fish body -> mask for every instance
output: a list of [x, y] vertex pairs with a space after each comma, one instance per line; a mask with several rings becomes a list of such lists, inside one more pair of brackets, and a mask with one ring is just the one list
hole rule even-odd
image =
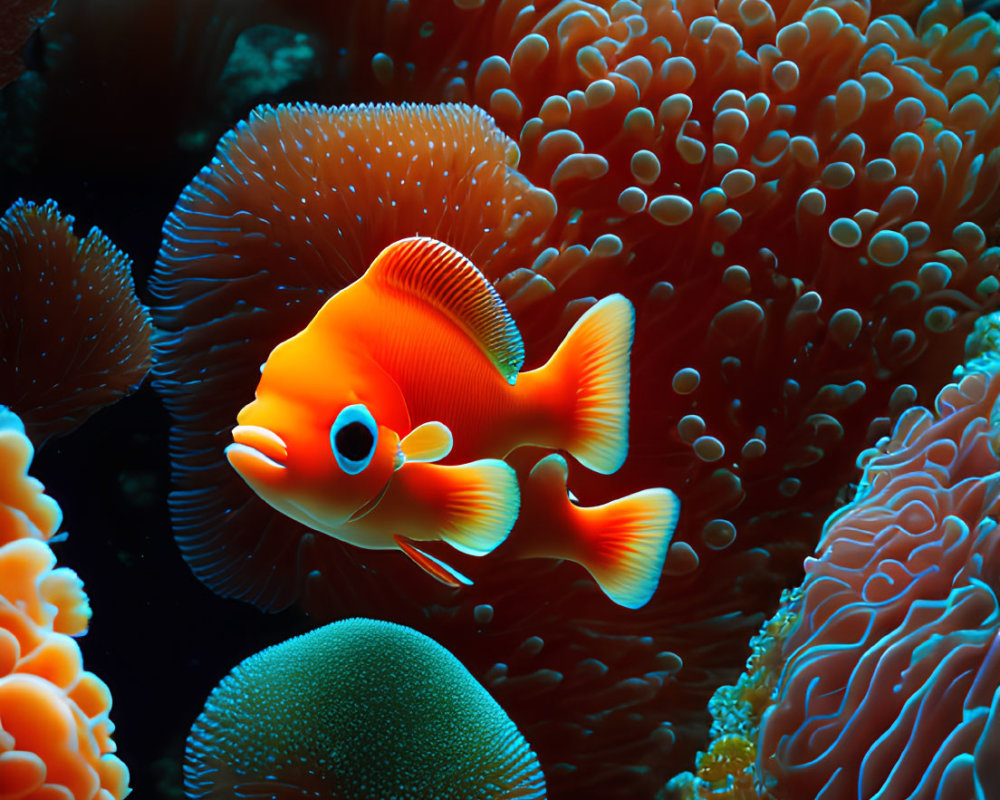
[[[551, 363], [537, 370], [518, 373], [524, 350], [517, 329], [492, 286], [472, 264], [446, 245], [426, 239], [412, 239], [386, 249], [364, 276], [327, 301], [304, 331], [289, 343], [298, 350], [296, 361], [319, 370], [322, 365], [335, 365], [354, 376], [356, 391], [380, 406], [379, 420], [402, 433], [423, 422], [438, 419], [450, 429], [455, 444], [448, 458], [455, 463], [482, 458], [502, 458], [517, 447], [528, 444], [559, 450], [572, 446], [576, 383], [570, 380], [565, 365]], [[472, 302], [442, 308], [439, 293], [482, 290], [489, 317]], [[622, 315], [622, 329], [631, 331], [632, 311], [629, 302], [619, 295], [608, 299]], [[615, 472], [625, 455], [621, 446], [613, 458], [588, 465], [603, 472]], [[397, 264], [412, 258], [415, 277]], [[435, 267], [443, 275], [438, 284], [426, 276]], [[482, 312], [485, 319], [467, 321], [466, 313]], [[465, 280], [448, 285], [445, 280], [464, 273]], [[619, 392], [627, 397], [627, 373]]]
[[[505, 540], [518, 518], [523, 487], [533, 496], [532, 508], [548, 513], [566, 540], [549, 531], [526, 554], [571, 558], [587, 566], [590, 525], [608, 526], [606, 516], [576, 514], [565, 490], [565, 470], [548, 461], [537, 475], [518, 477], [502, 458], [526, 444], [569, 453], [587, 467], [606, 474], [618, 470], [627, 454], [629, 355], [635, 316], [629, 301], [620, 295], [606, 297], [585, 313], [544, 366], [520, 373], [525, 355], [520, 334], [495, 289], [474, 265], [446, 244], [418, 236], [387, 246], [362, 277], [329, 299], [300, 333], [277, 346], [264, 364], [255, 399], [240, 412], [227, 457], [248, 484], [272, 506], [308, 526], [363, 548], [399, 548], [435, 577], [457, 585], [468, 580], [414, 544], [439, 538], [467, 554], [484, 555]], [[652, 509], [645, 509], [641, 530], [656, 546], [641, 556], [652, 559], [655, 576], [623, 604], [631, 605], [654, 590], [677, 515], [676, 496], [659, 488]], [[555, 495], [560, 474], [563, 497], [547, 509]], [[619, 556], [635, 560], [634, 548], [625, 547]]]

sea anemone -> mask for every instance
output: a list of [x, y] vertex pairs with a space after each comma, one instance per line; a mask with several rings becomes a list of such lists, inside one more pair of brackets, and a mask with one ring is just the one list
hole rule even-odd
[[[563, 2], [550, 10], [522, 8], [513, 49], [483, 61], [474, 82], [465, 84], [471, 99], [490, 109], [498, 96], [517, 98], [521, 172], [557, 199], [558, 248], [543, 252], [534, 266], [556, 289], [551, 302], [579, 303], [613, 289], [630, 295], [639, 307], [634, 365], [633, 455], [619, 481], [633, 484], [655, 458], [657, 479], [670, 487], [685, 486], [683, 527], [694, 550], [712, 562], [740, 536], [739, 548], [777, 543], [793, 521], [803, 534], [812, 531], [849, 473], [870, 421], [912, 403], [920, 386], [936, 385], [958, 359], [964, 337], [980, 309], [996, 304], [998, 250], [988, 245], [997, 212], [999, 117], [990, 111], [998, 95], [995, 25], [984, 14], [964, 19], [952, 3], [933, 3], [912, 27], [900, 16], [877, 17], [861, 2], [814, 9], [798, 3], [626, 2], [608, 8]], [[591, 270], [574, 264], [575, 244], [589, 245], [601, 237], [619, 252]]]
[[[341, 582], [325, 568], [344, 548], [273, 511], [257, 498], [229, 466], [222, 452], [238, 410], [252, 399], [261, 364], [275, 345], [299, 331], [328, 297], [358, 277], [385, 246], [406, 234], [426, 234], [450, 243], [495, 277], [514, 273], [555, 211], [549, 193], [535, 189], [513, 169], [517, 151], [480, 110], [448, 105], [433, 108], [424, 106], [323, 108], [316, 106], [261, 108], [220, 142], [217, 158], [186, 189], [165, 225], [163, 243], [151, 287], [157, 298], [153, 312], [163, 335], [156, 343], [155, 383], [176, 419], [171, 445], [175, 468], [171, 505], [178, 543], [195, 573], [222, 594], [249, 600], [266, 609], [281, 609], [314, 587]], [[514, 276], [505, 289], [516, 307], [517, 294], [551, 290]]]
[[185, 762], [185, 787], [189, 798], [269, 797], [290, 799], [309, 796], [362, 800], [369, 798], [435, 798], [439, 800], [528, 800], [545, 797], [545, 781], [533, 752], [507, 715], [453, 655], [428, 637], [397, 624], [366, 619], [349, 619], [326, 626], [261, 651], [242, 662], [212, 692], [189, 737]]
[[82, 241], [72, 231], [73, 217], [62, 215], [53, 200], [40, 206], [22, 201], [15, 202], [0, 219], [0, 319], [0, 401], [14, 409], [22, 418], [30, 436], [36, 444], [76, 426], [100, 408], [133, 391], [141, 383], [151, 364], [150, 317], [135, 295], [130, 260], [94, 227]]
[[[975, 316], [997, 303], [998, 250], [991, 246], [998, 203], [997, 29], [984, 14], [964, 19], [951, 3], [938, 2], [907, 18], [852, 1], [816, 8], [803, 2], [620, 2], [387, 4], [352, 18], [358, 46], [347, 53], [375, 77], [379, 97], [470, 100], [489, 110], [508, 139], [493, 158], [492, 205], [441, 198], [466, 196], [471, 166], [437, 172], [419, 151], [368, 148], [390, 132], [390, 107], [333, 111], [314, 107], [260, 111], [222, 140], [214, 161], [187, 189], [167, 223], [153, 286], [159, 295], [156, 321], [169, 331], [158, 355], [157, 380], [175, 417], [173, 520], [186, 559], [216, 590], [274, 609], [296, 601], [324, 620], [343, 613], [389, 614], [432, 632], [483, 680], [534, 743], [554, 793], [595, 792], [610, 798], [650, 793], [693, 754], [703, 735], [705, 699], [736, 670], [730, 637], [747, 638], [783, 588], [796, 582], [825, 517], [854, 473], [853, 455], [888, 430], [889, 420], [946, 379]], [[366, 267], [381, 245], [414, 232], [438, 237], [462, 251], [493, 279], [521, 328], [530, 364], [541, 363], [584, 310], [609, 292], [626, 293], [638, 310], [632, 376], [630, 456], [611, 479], [571, 466], [569, 488], [588, 504], [656, 484], [679, 494], [683, 511], [660, 590], [646, 609], [625, 615], [567, 568], [495, 557], [473, 574], [477, 586], [455, 596], [407, 576], [387, 554], [354, 553], [275, 516], [224, 470], [222, 451], [237, 408], [250, 399], [257, 367], [273, 345], [301, 329], [326, 297]], [[429, 140], [439, 137], [434, 166], [454, 141], [430, 108], [420, 107]], [[415, 156], [411, 173], [455, 180], [459, 189], [390, 181]], [[506, 186], [538, 203], [528, 222], [510, 208]], [[358, 184], [339, 165], [342, 157], [374, 182]], [[435, 232], [434, 208], [447, 209], [448, 231]], [[431, 227], [398, 227], [426, 210]], [[350, 141], [326, 131], [350, 124]]]
[[43, 493], [39, 483], [25, 474], [33, 451], [19, 418], [12, 412], [0, 406], [0, 638], [0, 795], [21, 800], [39, 800], [56, 797], [77, 800], [120, 800], [128, 794], [128, 770], [116, 756], [109, 716], [111, 697], [107, 687], [98, 677], [82, 669], [80, 649], [72, 637], [85, 633], [91, 612], [78, 575], [67, 567], [55, 568], [55, 556], [47, 544], [62, 519], [57, 504]]
[[996, 516], [1000, 510], [1000, 429], [996, 412], [1000, 388], [1000, 316], [983, 317], [969, 343], [973, 358], [939, 394], [933, 411], [914, 406], [901, 415], [892, 433], [859, 457], [865, 473], [855, 499], [828, 519], [815, 557], [807, 560], [804, 584], [784, 598], [783, 607], [754, 643], [748, 671], [734, 687], [721, 688], [712, 703], [715, 741], [699, 759], [698, 775], [681, 777], [673, 786], [689, 797], [757, 798], [757, 788], [766, 798], [989, 797], [1000, 783], [1000, 775], [992, 755], [998, 738], [998, 675], [1000, 558]]

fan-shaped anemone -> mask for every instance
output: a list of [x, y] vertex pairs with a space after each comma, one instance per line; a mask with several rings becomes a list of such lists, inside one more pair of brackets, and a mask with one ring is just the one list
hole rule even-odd
[[[217, 158], [187, 188], [166, 223], [163, 244], [151, 287], [159, 299], [153, 315], [165, 334], [159, 341], [155, 380], [176, 420], [172, 442], [176, 488], [171, 500], [175, 530], [184, 555], [196, 573], [221, 593], [250, 600], [267, 609], [282, 608], [309, 590], [329, 592], [339, 547], [264, 506], [232, 471], [222, 453], [238, 410], [252, 399], [261, 364], [276, 344], [298, 332], [329, 296], [359, 276], [386, 245], [409, 234], [426, 234], [453, 245], [493, 278], [517, 272], [555, 211], [549, 194], [531, 186], [515, 169], [518, 149], [479, 111], [463, 105], [325, 108], [316, 106], [261, 108], [220, 142]], [[546, 280], [537, 280], [515, 282], [524, 296], [552, 291]], [[517, 308], [517, 294], [508, 299]]]
[[130, 260], [94, 227], [82, 241], [72, 231], [73, 218], [60, 213], [54, 200], [41, 205], [18, 200], [0, 219], [0, 368], [0, 400], [18, 412], [35, 443], [75, 427], [100, 408], [133, 391], [141, 383], [151, 363], [151, 325], [147, 311], [135, 297]]

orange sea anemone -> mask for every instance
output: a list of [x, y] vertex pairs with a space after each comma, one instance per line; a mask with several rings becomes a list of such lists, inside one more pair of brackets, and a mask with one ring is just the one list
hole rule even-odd
[[221, 142], [218, 157], [185, 191], [165, 225], [164, 240], [151, 288], [158, 299], [153, 312], [163, 335], [158, 341], [155, 381], [175, 419], [172, 447], [177, 489], [170, 499], [181, 550], [197, 575], [222, 594], [243, 598], [269, 609], [282, 608], [309, 591], [327, 592], [340, 581], [324, 571], [344, 548], [273, 511], [254, 496], [222, 456], [223, 433], [253, 393], [260, 366], [275, 345], [298, 331], [328, 296], [354, 280], [386, 245], [406, 235], [425, 234], [444, 240], [470, 256], [489, 276], [510, 276], [503, 286], [514, 308], [519, 296], [552, 289], [532, 274], [517, 274], [555, 210], [550, 195], [531, 186], [514, 170], [516, 150], [482, 112], [463, 106], [350, 107], [341, 109], [301, 106], [260, 109]]
[[438, 800], [534, 800], [546, 797], [545, 781], [533, 751], [506, 714], [454, 656], [427, 636], [394, 623], [348, 618], [261, 651], [242, 662], [213, 691], [189, 736], [185, 761], [185, 786], [188, 797], [216, 800], [254, 796], [275, 798], [332, 797], [344, 800], [367, 800], [371, 798], [434, 798]]
[[73, 217], [62, 215], [53, 200], [40, 206], [18, 200], [0, 219], [0, 401], [17, 411], [35, 444], [76, 426], [100, 408], [135, 390], [151, 366], [150, 317], [135, 295], [130, 260], [95, 227], [82, 241], [72, 231]]
[[[964, 20], [951, 3], [933, 3], [919, 17], [881, 16], [859, 1], [814, 8], [806, 2], [620, 2], [612, 3], [389, 3], [352, 18], [357, 47], [346, 52], [366, 70], [382, 98], [466, 99], [488, 109], [509, 141], [440, 166], [458, 140], [424, 107], [424, 132], [401, 157], [380, 143], [393, 134], [390, 110], [283, 109], [258, 113], [223, 139], [215, 159], [187, 189], [167, 223], [153, 286], [159, 294], [157, 320], [165, 329], [156, 378], [175, 416], [173, 517], [182, 551], [201, 577], [223, 592], [273, 609], [297, 600], [322, 618], [347, 612], [385, 614], [428, 628], [483, 679], [537, 748], [554, 794], [590, 791], [609, 798], [648, 795], [692, 756], [702, 737], [706, 697], [738, 667], [730, 641], [748, 637], [783, 587], [794, 583], [839, 492], [853, 476], [853, 455], [888, 429], [889, 420], [946, 379], [976, 314], [997, 303], [998, 250], [993, 245], [998, 204], [996, 28], [983, 14]], [[383, 553], [360, 556], [279, 519], [227, 473], [220, 453], [236, 410], [250, 399], [258, 365], [274, 344], [301, 329], [328, 294], [365, 268], [381, 244], [416, 232], [438, 237], [460, 249], [495, 281], [524, 335], [529, 363], [540, 362], [595, 298], [620, 290], [637, 306], [629, 459], [611, 481], [571, 468], [570, 487], [586, 503], [656, 484], [676, 490], [684, 509], [660, 589], [647, 609], [622, 615], [565, 568], [496, 558], [458, 598], [403, 576]], [[510, 209], [507, 187], [539, 201], [530, 222]], [[494, 183], [477, 179], [478, 203], [464, 200], [485, 151]], [[432, 162], [424, 142], [437, 141]]]
[[22, 800], [48, 800], [55, 797], [77, 800], [120, 800], [128, 794], [128, 770], [116, 756], [109, 713], [112, 699], [105, 683], [82, 668], [80, 649], [71, 637], [85, 633], [91, 612], [79, 577], [70, 568], [55, 568], [55, 556], [45, 541], [54, 534], [62, 518], [57, 504], [43, 493], [39, 483], [25, 474], [33, 451], [20, 420], [10, 411], [0, 406], [0, 646], [0, 796]]
[[[977, 311], [996, 303], [998, 250], [990, 245], [997, 208], [999, 118], [992, 111], [998, 92], [995, 26], [984, 13], [965, 19], [955, 3], [933, 2], [914, 17], [915, 6], [883, 4], [876, 12], [860, 1], [819, 8], [796, 2], [624, 2], [607, 3], [468, 3], [386, 7], [377, 25], [369, 19], [358, 58], [373, 49], [371, 70], [393, 96], [438, 91], [442, 98], [474, 101], [494, 115], [498, 126], [519, 142], [521, 172], [558, 199], [554, 244], [532, 266], [558, 290], [551, 302], [578, 303], [614, 288], [641, 301], [635, 367], [644, 386], [633, 407], [643, 458], [629, 462], [637, 472], [654, 456], [669, 466], [667, 485], [691, 484], [685, 513], [691, 544], [703, 558], [730, 546], [737, 533], [759, 543], [772, 538], [779, 516], [815, 530], [818, 518], [807, 509], [828, 505], [871, 421], [914, 401], [914, 386], [933, 385], [946, 374]], [[611, 254], [596, 271], [580, 269], [578, 244], [588, 247], [600, 238]], [[444, 63], [434, 43], [452, 43], [453, 63]]]
[[[913, 402], [914, 389], [946, 375], [978, 310], [996, 303], [998, 250], [990, 246], [997, 209], [999, 117], [992, 112], [998, 93], [995, 25], [983, 14], [963, 20], [953, 3], [931, 3], [913, 28], [900, 16], [876, 17], [863, 2], [814, 9], [803, 3], [624, 2], [610, 6], [563, 3], [548, 9], [522, 7], [515, 27], [509, 6], [497, 11], [494, 32], [503, 43], [461, 93], [496, 113], [500, 128], [519, 131], [520, 171], [558, 200], [559, 248], [544, 252], [534, 267], [556, 286], [555, 298], [569, 302], [614, 289], [628, 293], [639, 305], [633, 409], [636, 455], [625, 467], [647, 471], [649, 457], [663, 465], [665, 485], [690, 484], [683, 524], [702, 558], [731, 545], [736, 535], [767, 542], [781, 525], [831, 501], [871, 420]], [[600, 236], [620, 251], [593, 271], [578, 267], [571, 244], [589, 245]], [[516, 97], [517, 118], [504, 115]]]

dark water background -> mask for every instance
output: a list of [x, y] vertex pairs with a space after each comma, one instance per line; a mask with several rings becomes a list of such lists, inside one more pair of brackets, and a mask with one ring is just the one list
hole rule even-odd
[[[80, 428], [38, 449], [31, 471], [61, 506], [68, 539], [53, 546], [59, 565], [73, 568], [83, 579], [93, 612], [89, 632], [79, 640], [86, 669], [98, 675], [111, 688], [118, 754], [130, 769], [134, 798], [181, 798], [181, 762], [186, 734], [211, 689], [238, 661], [259, 650], [314, 626], [294, 609], [272, 616], [244, 603], [219, 597], [193, 577], [174, 543], [167, 504], [170, 476], [168, 448], [169, 416], [147, 380], [135, 394], [97, 413]], [[157, 169], [130, 170], [126, 162], [112, 172], [104, 162], [97, 169], [84, 158], [22, 164], [0, 149], [0, 211], [20, 197], [40, 203], [51, 197], [58, 202], [61, 212], [75, 217], [74, 231], [81, 239], [95, 225], [132, 259], [139, 300], [149, 305], [145, 285], [155, 261], [162, 223], [184, 186], [209, 159], [215, 138], [203, 149], [167, 154]], [[100, 87], [79, 85], [75, 91], [100, 91]], [[0, 102], [11, 100], [0, 90]]]

